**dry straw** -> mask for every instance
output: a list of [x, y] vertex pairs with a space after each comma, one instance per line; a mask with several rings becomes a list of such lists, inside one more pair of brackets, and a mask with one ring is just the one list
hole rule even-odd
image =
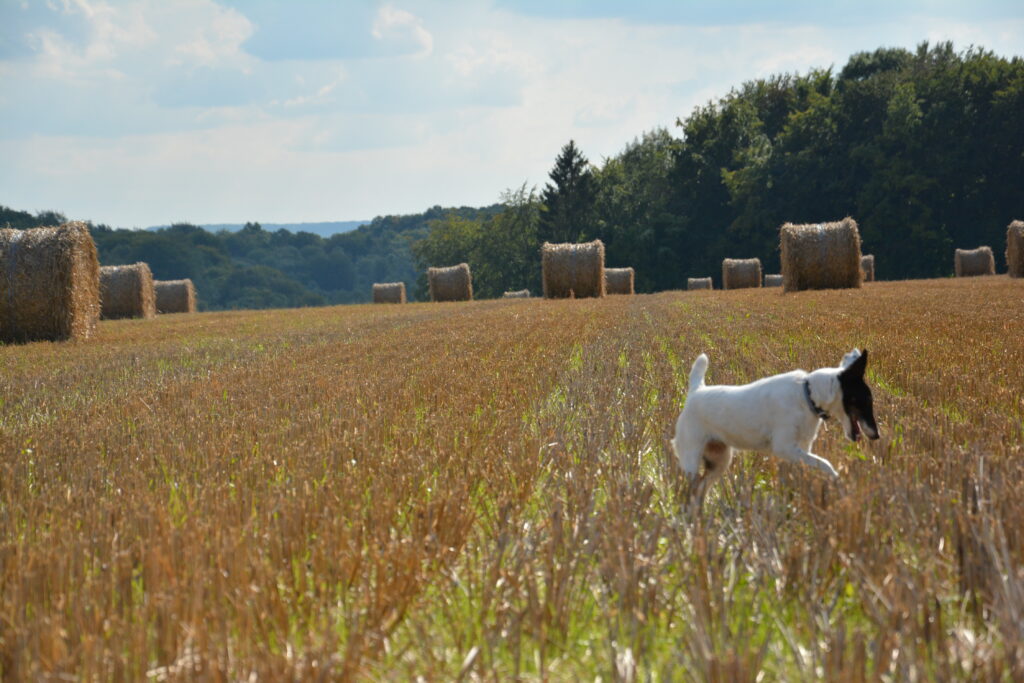
[[183, 280], [155, 281], [156, 303], [158, 313], [164, 314], [169, 313], [191, 313], [196, 311], [196, 293], [194, 285], [190, 279], [181, 279]]
[[81, 222], [72, 222], [61, 226], [20, 230], [0, 229], [0, 342], [15, 342], [88, 338], [94, 332], [100, 313], [100, 280], [97, 253], [87, 225]]
[[635, 273], [632, 267], [624, 268], [606, 268], [605, 272], [606, 294], [634, 294], [634, 285]]
[[813, 289], [859, 288], [864, 280], [861, 268], [861, 244], [857, 224], [850, 216], [838, 221], [829, 223], [798, 225], [785, 223], [780, 230], [781, 254], [783, 285], [786, 292]]
[[756, 288], [761, 287], [762, 277], [762, 270], [759, 258], [743, 259], [723, 259], [722, 273], [723, 289]]
[[701, 278], [687, 278], [687, 290], [713, 290], [712, 277], [705, 277]]
[[471, 272], [468, 264], [462, 263], [455, 266], [445, 267], [429, 267], [427, 273], [431, 300], [435, 302], [454, 301], [467, 301], [473, 299], [472, 282]]
[[606, 293], [606, 287], [604, 271], [605, 251], [603, 243], [599, 239], [586, 243], [543, 243], [542, 248], [542, 272], [544, 298], [595, 297], [603, 297]]
[[1016, 220], [1009, 224], [1007, 232], [1007, 237], [1006, 258], [1009, 276], [1016, 278], [1024, 278], [1024, 221]]
[[861, 268], [863, 275], [863, 281], [867, 282], [875, 280], [875, 259], [874, 255], [862, 255], [861, 260]]
[[530, 298], [530, 293], [529, 289], [524, 289], [520, 290], [512, 291], [507, 291], [503, 293], [503, 298]]
[[994, 275], [995, 271], [994, 256], [992, 250], [989, 246], [982, 246], [975, 249], [968, 250], [959, 248], [955, 250], [955, 276], [960, 277]]
[[373, 303], [406, 303], [406, 290], [404, 282], [393, 282], [391, 283], [373, 283]]
[[156, 314], [156, 303], [153, 276], [147, 263], [140, 262], [133, 265], [105, 266], [100, 268], [101, 314], [102, 319], [135, 318], [153, 318]]
[[781, 287], [783, 283], [783, 279], [781, 274], [766, 274], [764, 277], [764, 287]]

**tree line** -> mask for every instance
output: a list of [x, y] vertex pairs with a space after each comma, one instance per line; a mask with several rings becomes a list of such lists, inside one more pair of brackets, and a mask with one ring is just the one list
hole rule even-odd
[[[184, 222], [154, 230], [113, 229], [106, 225], [89, 225], [102, 265], [121, 265], [142, 261], [148, 263], [156, 280], [190, 278], [197, 288], [200, 310], [281, 308], [362, 302], [369, 300], [373, 282], [400, 281], [413, 285], [418, 273], [411, 254], [411, 245], [429, 233], [429, 223], [447, 215], [477, 218], [498, 211], [497, 206], [481, 208], [430, 209], [421, 214], [377, 217], [368, 225], [326, 238], [309, 232], [267, 231], [254, 221], [235, 232], [224, 230], [212, 232]], [[0, 226], [22, 229], [40, 226], [58, 225], [68, 220], [62, 213], [48, 210], [33, 214], [0, 206]]]
[[[154, 231], [117, 230], [94, 225], [93, 234], [104, 265], [148, 261], [157, 279], [193, 278], [199, 290], [201, 309], [257, 308], [369, 301], [372, 282], [405, 281], [413, 299], [427, 299], [425, 268], [470, 263], [477, 297], [494, 297], [511, 288], [540, 292], [540, 244], [600, 238], [605, 243], [607, 266], [634, 266], [638, 292], [684, 288], [687, 277], [712, 276], [719, 285], [721, 259], [759, 257], [768, 273], [779, 271], [778, 228], [783, 222], [816, 223], [851, 215], [859, 222], [864, 252], [876, 254], [876, 271], [883, 280], [951, 275], [954, 249], [991, 245], [1001, 270], [1006, 224], [1024, 214], [1024, 59], [1005, 59], [977, 47], [957, 52], [950, 43], [924, 44], [913, 50], [887, 48], [853, 55], [844, 66], [749, 81], [676, 121], [676, 131], [660, 128], [642, 134], [616, 155], [592, 164], [571, 139], [557, 155], [546, 185], [539, 190], [527, 184], [504, 191], [497, 205], [483, 208], [431, 209], [419, 215], [380, 217], [353, 231], [324, 238], [309, 233], [269, 232], [254, 222], [237, 232], [209, 232], [185, 223]], [[35, 216], [0, 207], [0, 223], [20, 227], [58, 222], [62, 215], [46, 211]]]
[[524, 186], [503, 195], [504, 211], [484, 220], [449, 216], [434, 222], [427, 237], [412, 247], [420, 267], [466, 261], [473, 267], [475, 290], [488, 297], [521, 287], [540, 288], [539, 247], [543, 241], [603, 240], [609, 267], [634, 266], [638, 291], [684, 288], [687, 277], [713, 276], [718, 286], [723, 258], [760, 258], [767, 272], [779, 272], [778, 229], [784, 222], [817, 223], [853, 216], [859, 222], [864, 253], [875, 253], [878, 276], [887, 279], [939, 277], [953, 273], [953, 249], [992, 245], [1002, 269], [1006, 225], [1024, 212], [1024, 59], [1005, 59], [975, 47], [957, 53], [951, 43], [924, 44], [915, 50], [885, 49], [855, 54], [837, 74], [832, 68], [750, 81], [677, 121], [679, 138], [664, 128], [645, 133], [617, 155], [592, 165], [572, 140], [563, 147], [540, 194]]

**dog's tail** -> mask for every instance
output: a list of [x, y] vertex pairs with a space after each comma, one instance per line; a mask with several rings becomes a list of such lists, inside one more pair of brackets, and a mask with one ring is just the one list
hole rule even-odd
[[704, 381], [709, 362], [707, 355], [702, 353], [696, 359], [691, 369], [689, 377], [689, 392], [692, 392], [704, 385]]

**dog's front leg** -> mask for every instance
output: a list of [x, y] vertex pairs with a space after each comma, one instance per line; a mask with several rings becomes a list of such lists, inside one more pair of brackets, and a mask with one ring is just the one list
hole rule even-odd
[[812, 466], [824, 472], [829, 475], [834, 479], [838, 479], [838, 473], [834, 468], [827, 460], [794, 445], [786, 448], [777, 449], [773, 450], [774, 454], [783, 459], [788, 461]]

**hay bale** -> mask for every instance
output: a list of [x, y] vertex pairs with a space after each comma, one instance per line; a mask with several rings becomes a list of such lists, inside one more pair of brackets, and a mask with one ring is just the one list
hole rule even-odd
[[507, 291], [503, 293], [503, 298], [530, 298], [530, 293], [529, 289], [524, 289], [520, 290], [512, 291]]
[[959, 248], [955, 250], [955, 273], [957, 277], [991, 275], [995, 274], [994, 256], [991, 248], [987, 246], [982, 246], [975, 249], [968, 250]]
[[46, 227], [24, 230], [0, 229], [0, 342], [22, 342], [36, 340], [86, 339], [94, 332], [100, 313], [100, 279], [97, 253], [87, 225], [81, 222], [72, 222], [56, 227]]
[[733, 259], [727, 258], [723, 260], [722, 275], [723, 289], [756, 288], [761, 287], [762, 277], [761, 264], [759, 258], [744, 259]]
[[196, 293], [194, 285], [190, 279], [159, 281], [154, 282], [157, 310], [159, 314], [176, 313], [191, 313], [196, 311]]
[[1020, 278], [1024, 277], [1024, 221], [1016, 220], [1009, 224], [1007, 232], [1007, 237], [1006, 258], [1009, 277]]
[[429, 267], [427, 273], [431, 300], [435, 302], [454, 301], [467, 301], [473, 299], [471, 271], [468, 264], [462, 263], [455, 266], [445, 267]]
[[545, 242], [542, 246], [542, 275], [544, 298], [562, 298], [605, 297], [606, 287], [604, 271], [605, 249], [600, 239], [585, 243], [551, 243]]
[[133, 265], [109, 266], [101, 266], [100, 271], [101, 319], [137, 318], [153, 318], [156, 314], [156, 303], [153, 276], [147, 263], [140, 262]]
[[712, 277], [705, 277], [703, 278], [688, 278], [687, 283], [687, 290], [712, 290], [713, 288]]
[[372, 288], [373, 294], [373, 303], [406, 303], [406, 291], [404, 282], [394, 282], [390, 283], [374, 283]]
[[781, 287], [783, 283], [783, 279], [781, 274], [766, 274], [764, 277], [764, 287]]
[[859, 231], [856, 222], [850, 216], [839, 221], [828, 223], [797, 225], [786, 223], [780, 228], [781, 256], [784, 292], [813, 289], [859, 288], [863, 280]]
[[605, 276], [606, 294], [626, 294], [630, 295], [634, 294], [634, 285], [635, 273], [632, 267], [624, 268], [605, 268]]
[[874, 255], [862, 255], [861, 260], [861, 268], [863, 275], [863, 281], [867, 282], [875, 280], [875, 259]]

